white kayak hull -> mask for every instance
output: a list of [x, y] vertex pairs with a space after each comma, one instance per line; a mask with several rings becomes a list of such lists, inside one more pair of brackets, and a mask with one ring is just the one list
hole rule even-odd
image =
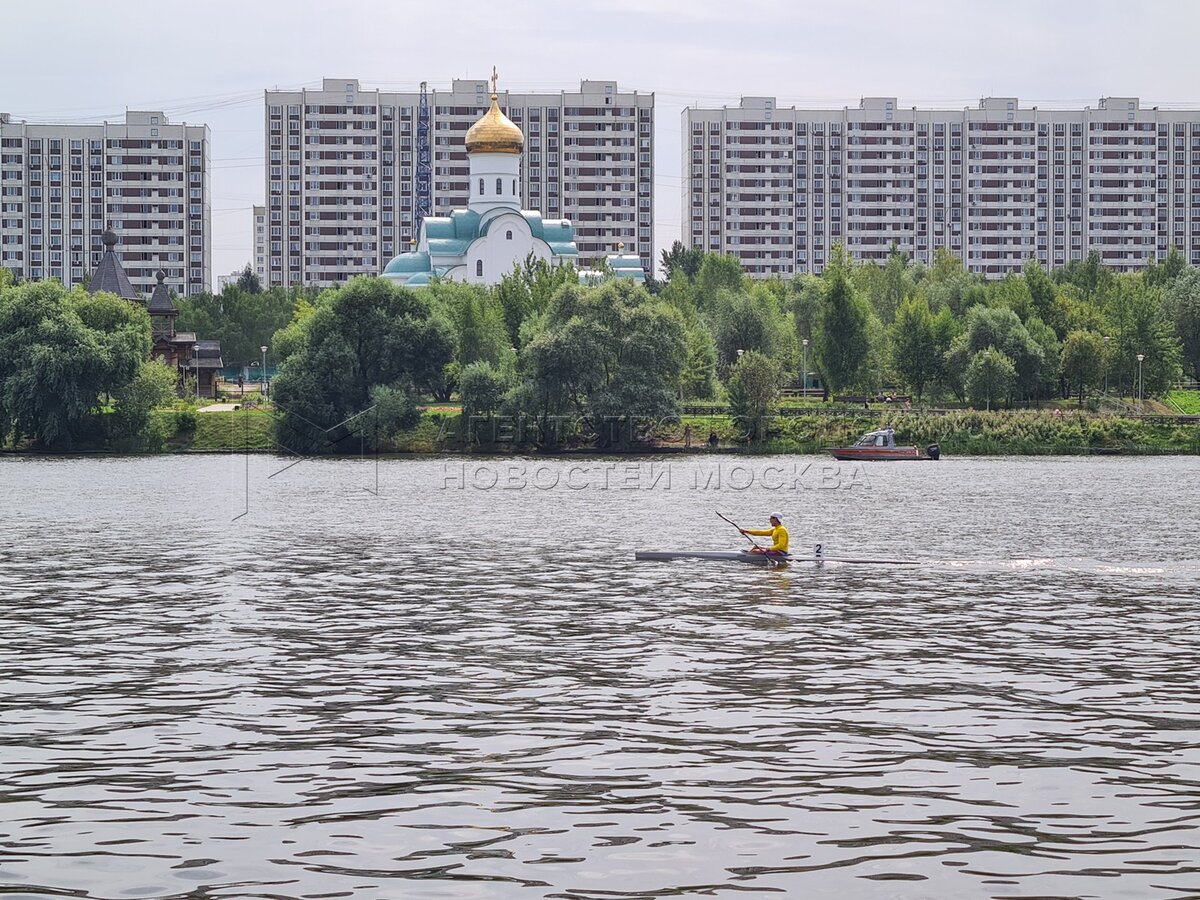
[[789, 561], [791, 557], [772, 556], [742, 551], [637, 551], [634, 558], [639, 561], [665, 561], [681, 559], [697, 559], [714, 561], [736, 561], [757, 564], [779, 563]]
[[830, 557], [823, 554], [807, 556], [772, 556], [744, 551], [635, 551], [635, 561], [668, 561], [686, 559], [693, 559], [713, 561], [732, 561], [762, 565], [801, 562], [896, 566], [917, 565], [921, 564], [921, 560], [903, 560], [899, 559]]

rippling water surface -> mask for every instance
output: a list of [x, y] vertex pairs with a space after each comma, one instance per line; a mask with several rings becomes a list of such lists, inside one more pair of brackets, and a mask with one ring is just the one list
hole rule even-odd
[[[326, 897], [1200, 897], [1200, 554], [1195, 547], [1200, 465], [1195, 459], [972, 459], [842, 470], [823, 484], [809, 474], [780, 492], [757, 484], [699, 490], [693, 476], [716, 460], [671, 460], [668, 475], [610, 468], [594, 460], [526, 464], [543, 487], [476, 489], [490, 479], [432, 460], [303, 463], [268, 479], [284, 463], [266, 458], [194, 457], [133, 460], [0, 460], [0, 894], [105, 898]], [[780, 507], [799, 547], [820, 539], [831, 554], [919, 559], [917, 567], [795, 566], [773, 572], [734, 563], [634, 563], [635, 548], [733, 549], [742, 539], [713, 512], [759, 521]]]

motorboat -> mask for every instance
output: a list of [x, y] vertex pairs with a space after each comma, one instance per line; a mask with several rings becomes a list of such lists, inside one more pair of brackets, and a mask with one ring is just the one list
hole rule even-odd
[[927, 460], [936, 460], [940, 458], [940, 448], [936, 443], [929, 445], [923, 450], [915, 446], [896, 446], [893, 430], [891, 427], [866, 433], [853, 446], [827, 448], [835, 459], [851, 461]]

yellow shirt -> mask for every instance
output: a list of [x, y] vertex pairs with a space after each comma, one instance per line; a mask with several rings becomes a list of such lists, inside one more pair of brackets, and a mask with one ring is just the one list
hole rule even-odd
[[769, 549], [776, 552], [788, 553], [789, 535], [783, 524], [770, 529], [746, 529], [747, 534], [759, 536], [770, 536], [773, 541], [773, 545]]

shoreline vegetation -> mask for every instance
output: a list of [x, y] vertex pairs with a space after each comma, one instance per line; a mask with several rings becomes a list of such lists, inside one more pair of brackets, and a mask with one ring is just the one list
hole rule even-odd
[[857, 261], [838, 244], [821, 274], [753, 280], [734, 258], [676, 246], [662, 253], [662, 278], [640, 284], [611, 274], [582, 284], [576, 271], [531, 258], [492, 286], [435, 281], [422, 289], [402, 288], [383, 278], [360, 276], [329, 290], [262, 288], [250, 271], [220, 294], [179, 298], [177, 327], [218, 337], [231, 367], [215, 399], [229, 404], [206, 410], [188, 373], [151, 358], [155, 325], [141, 304], [48, 281], [18, 284], [0, 268], [0, 448], [67, 454], [273, 451], [295, 456], [382, 454], [662, 454], [680, 452], [812, 453], [850, 444], [866, 432], [891, 426], [900, 445], [938, 445], [945, 456], [985, 454], [1200, 453], [1200, 273], [1175, 249], [1136, 273], [1106, 270], [1096, 253], [1049, 272], [1034, 260], [1003, 279], [986, 280], [943, 249], [925, 266], [895, 248], [885, 261]]
[[[981, 411], [977, 410], [818, 409], [791, 409], [787, 415], [767, 417], [758, 441], [750, 441], [728, 412], [699, 413], [654, 423], [642, 422], [632, 440], [617, 443], [597, 441], [595, 431], [582, 422], [561, 422], [560, 439], [552, 446], [519, 439], [533, 428], [502, 416], [477, 418], [469, 431], [461, 411], [444, 408], [424, 412], [415, 426], [387, 438], [371, 441], [368, 425], [361, 430], [351, 429], [332, 453], [312, 454], [341, 458], [368, 455], [524, 456], [615, 455], [651, 456], [671, 454], [740, 453], [759, 455], [821, 454], [829, 447], [851, 444], [864, 432], [891, 426], [898, 444], [922, 447], [937, 442], [944, 457], [988, 455], [1200, 455], [1200, 421], [1188, 422], [1186, 416], [1149, 413], [1139, 416], [1062, 409]], [[148, 456], [183, 453], [277, 453], [281, 455], [310, 455], [277, 443], [275, 411], [251, 407], [246, 409], [197, 413], [191, 409], [156, 411], [151, 417], [160, 441], [155, 447], [134, 450], [103, 440], [83, 443], [71, 449], [40, 449], [28, 442], [4, 452], [43, 456], [102, 455]], [[709, 434], [717, 434], [717, 447], [708, 447]], [[690, 427], [692, 439], [688, 447], [684, 430]]]

